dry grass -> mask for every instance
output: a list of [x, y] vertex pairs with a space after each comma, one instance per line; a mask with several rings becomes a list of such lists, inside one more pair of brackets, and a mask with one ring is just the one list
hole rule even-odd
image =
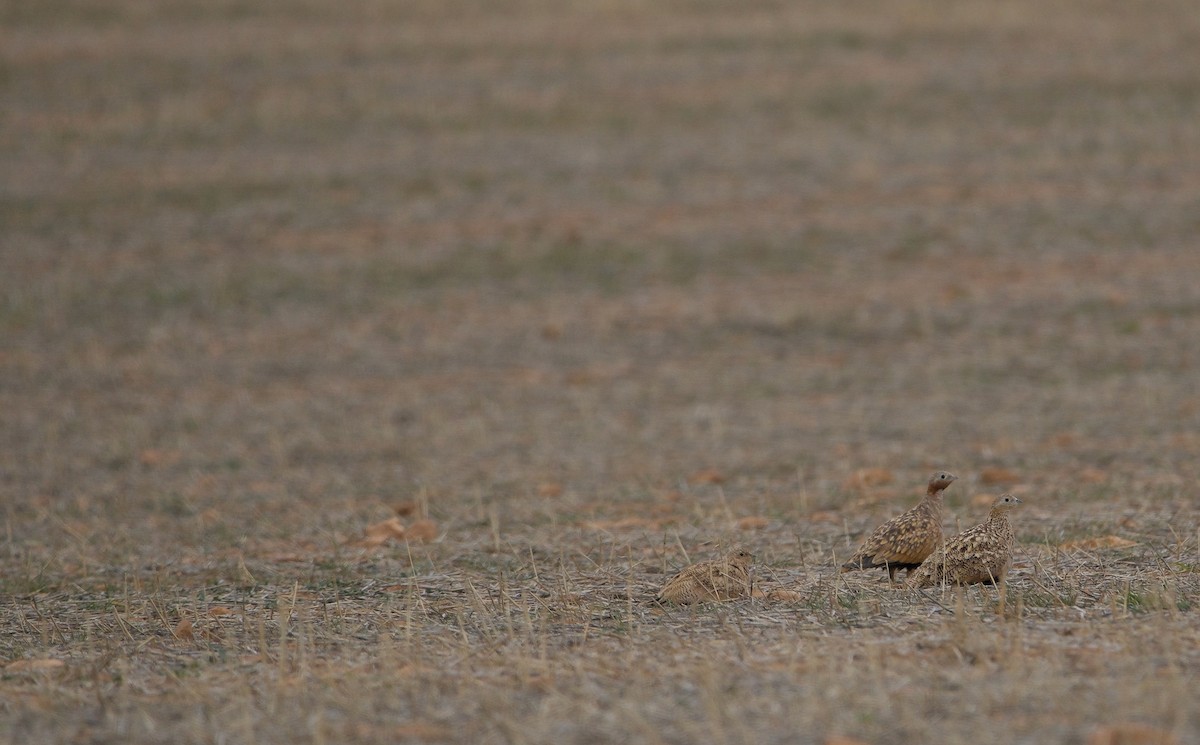
[[[839, 734], [872, 743], [1084, 742], [1097, 727], [1132, 721], [1200, 741], [1194, 686], [1200, 667], [1200, 507], [1197, 484], [1200, 344], [1200, 20], [1190, 3], [938, 3], [488, 2], [55, 2], [9, 3], [0, 12], [0, 518], [0, 737], [10, 742], [817, 742]], [[963, 476], [945, 497], [953, 523], [974, 525], [1000, 490], [1023, 498], [1007, 615], [996, 616], [994, 590], [914, 595], [871, 575], [834, 574], [868, 528], [914, 503], [933, 467]], [[645, 602], [673, 570], [737, 542], [754, 550], [762, 585], [790, 590], [786, 598], [667, 610]], [[363, 538], [397, 509], [437, 525], [433, 541]]]

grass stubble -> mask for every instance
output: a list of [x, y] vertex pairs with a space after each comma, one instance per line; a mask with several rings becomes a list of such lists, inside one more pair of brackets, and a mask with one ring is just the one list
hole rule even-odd
[[[1096, 727], [1135, 721], [1196, 741], [1200, 540], [1195, 486], [1200, 254], [1196, 228], [1200, 28], [1188, 5], [905, 3], [890, 7], [699, 3], [297, 3], [294, 7], [177, 1], [160, 4], [53, 2], [2, 10], [0, 400], [3, 545], [0, 555], [0, 735], [10, 742], [821, 742], [838, 733], [873, 743], [1083, 742]], [[994, 494], [1011, 490], [1025, 501], [1004, 614], [993, 590], [903, 592], [877, 576], [834, 573], [869, 528], [911, 504], [933, 467], [963, 475], [947, 498], [950, 532], [979, 521]], [[791, 591], [787, 603], [755, 599], [694, 608], [662, 608], [646, 602], [674, 570], [738, 542], [755, 552], [759, 583]], [[358, 538], [402, 503], [438, 523], [438, 538], [364, 548]]]

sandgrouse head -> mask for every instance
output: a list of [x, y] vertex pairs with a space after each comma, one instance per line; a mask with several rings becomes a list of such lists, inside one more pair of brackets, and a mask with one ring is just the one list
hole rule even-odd
[[727, 554], [726, 559], [732, 564], [747, 566], [753, 563], [755, 556], [744, 548], [739, 548], [731, 551]]
[[1006, 493], [997, 498], [993, 505], [992, 509], [994, 512], [1005, 513], [1013, 509], [1022, 504], [1022, 500], [1010, 493]]
[[951, 485], [958, 477], [948, 472], [942, 471], [938, 471], [931, 475], [928, 486], [928, 491], [931, 493], [945, 489]]

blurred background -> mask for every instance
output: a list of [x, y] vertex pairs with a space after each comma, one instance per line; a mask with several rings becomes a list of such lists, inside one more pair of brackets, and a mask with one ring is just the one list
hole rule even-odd
[[336, 545], [404, 500], [463, 530], [501, 518], [519, 528], [638, 510], [681, 484], [720, 482], [735, 505], [785, 520], [847, 505], [858, 469], [890, 469], [894, 497], [918, 493], [930, 468], [950, 468], [965, 478], [958, 500], [988, 488], [981, 471], [1043, 497], [1044, 531], [1098, 499], [1195, 506], [1200, 315], [1200, 17], [1189, 3], [714, 2], [709, 0], [242, 2], [50, 0], [0, 10], [0, 242], [0, 405], [5, 413], [0, 458], [11, 554], [43, 561], [42, 577], [80, 562], [118, 567], [182, 548], [206, 557], [283, 540]]

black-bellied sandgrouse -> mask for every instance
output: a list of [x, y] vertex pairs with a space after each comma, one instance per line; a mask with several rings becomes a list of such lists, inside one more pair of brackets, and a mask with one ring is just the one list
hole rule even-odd
[[942, 543], [942, 497], [944, 490], [956, 480], [956, 476], [944, 471], [937, 471], [930, 477], [925, 497], [911, 509], [877, 527], [867, 538], [851, 558], [841, 566], [842, 572], [879, 567], [887, 568], [890, 581], [894, 583], [897, 570], [906, 569], [908, 577]]
[[744, 548], [736, 548], [719, 559], [700, 562], [686, 567], [669, 579], [655, 598], [657, 602], [688, 604], [700, 602], [721, 601], [750, 597], [752, 592], [752, 582], [750, 570], [755, 557]]
[[1021, 500], [1011, 494], [1004, 494], [994, 502], [986, 521], [970, 528], [947, 540], [944, 546], [933, 554], [915, 571], [908, 576], [907, 585], [914, 589], [944, 584], [963, 585], [979, 583], [994, 584], [1002, 588], [1012, 562], [1014, 532], [1008, 517], [1009, 511], [1021, 504]]

